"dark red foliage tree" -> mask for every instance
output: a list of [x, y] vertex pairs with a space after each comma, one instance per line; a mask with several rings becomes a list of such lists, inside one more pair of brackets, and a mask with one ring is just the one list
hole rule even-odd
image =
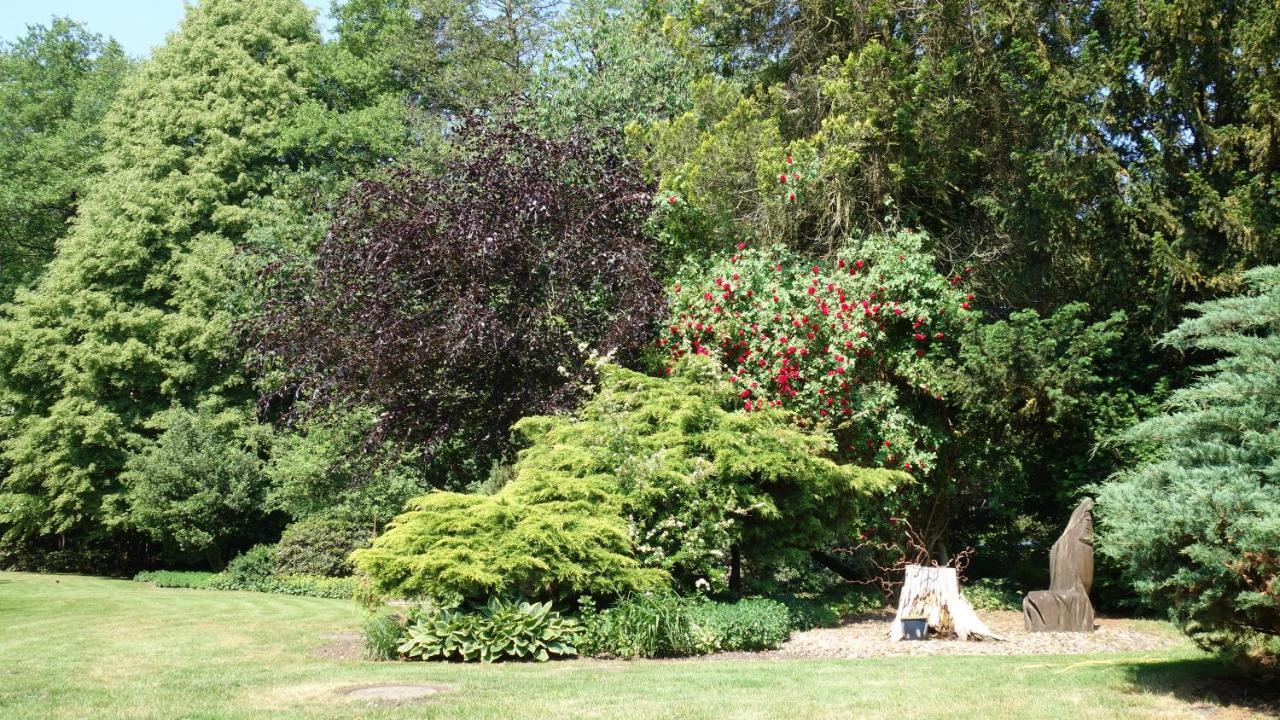
[[593, 352], [624, 362], [652, 339], [652, 325], [662, 314], [662, 292], [651, 271], [652, 244], [642, 229], [651, 204], [651, 192], [625, 163], [594, 138], [545, 139], [508, 120], [471, 120], [458, 132], [458, 161], [444, 174], [406, 167], [387, 180], [362, 181], [342, 201], [336, 220], [304, 273], [277, 262], [263, 272], [269, 300], [251, 328], [264, 373], [284, 380], [264, 402], [306, 408], [373, 406], [381, 411], [370, 440], [407, 441], [429, 449], [448, 439], [465, 443], [480, 457], [502, 451], [510, 425], [520, 417], [568, 406], [592, 370], [588, 359]]

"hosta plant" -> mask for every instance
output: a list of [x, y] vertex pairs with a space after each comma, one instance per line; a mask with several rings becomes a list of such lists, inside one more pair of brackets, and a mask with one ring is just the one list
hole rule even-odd
[[424, 607], [407, 629], [398, 650], [405, 658], [427, 660], [454, 660], [489, 663], [507, 660], [545, 661], [549, 659], [576, 656], [581, 627], [577, 620], [564, 617], [552, 609], [551, 602], [533, 603], [492, 598], [474, 613], [446, 608]]

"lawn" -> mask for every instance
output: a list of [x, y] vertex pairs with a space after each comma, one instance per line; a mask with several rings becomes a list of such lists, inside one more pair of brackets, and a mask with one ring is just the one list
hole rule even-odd
[[[1216, 706], [1197, 697], [1228, 669], [1189, 646], [1156, 654], [1058, 657], [971, 657], [822, 661], [715, 659], [631, 662], [574, 661], [535, 665], [476, 666], [369, 662], [328, 657], [321, 652], [335, 634], [356, 631], [363, 613], [350, 602], [238, 592], [159, 589], [128, 581], [87, 577], [0, 573], [0, 718], [519, 718], [852, 718], [1071, 718], [1251, 716], [1245, 708]], [[345, 699], [334, 692], [360, 683], [421, 682], [445, 685], [449, 691], [413, 705], [377, 706]]]

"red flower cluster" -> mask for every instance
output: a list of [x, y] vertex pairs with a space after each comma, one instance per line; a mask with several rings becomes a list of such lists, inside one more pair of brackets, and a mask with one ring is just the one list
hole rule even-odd
[[[709, 281], [685, 277], [685, 284], [705, 284], [701, 296], [682, 294], [678, 284], [671, 288], [673, 313], [668, 336], [658, 343], [675, 359], [689, 353], [716, 356], [730, 373], [745, 411], [781, 406], [796, 411], [805, 422], [824, 423], [834, 430], [843, 452], [861, 460], [899, 468], [925, 470], [933, 459], [930, 448], [936, 445], [909, 422], [897, 420], [895, 390], [906, 383], [927, 401], [937, 397], [927, 388], [933, 365], [930, 357], [968, 318], [968, 302], [954, 290], [952, 279], [931, 270], [930, 259], [913, 248], [909, 255], [894, 247], [850, 249], [830, 262], [807, 263], [779, 248], [761, 252], [738, 243], [738, 253], [714, 270]], [[899, 440], [900, 450], [890, 449]]]

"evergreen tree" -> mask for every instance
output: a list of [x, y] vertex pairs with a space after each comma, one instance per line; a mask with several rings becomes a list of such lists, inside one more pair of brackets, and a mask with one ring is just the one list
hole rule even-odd
[[1249, 649], [1257, 642], [1275, 652], [1280, 649], [1280, 267], [1268, 266], [1244, 274], [1251, 291], [1243, 295], [1191, 306], [1200, 316], [1185, 321], [1163, 340], [1170, 347], [1220, 354], [1195, 383], [1172, 394], [1165, 413], [1138, 425], [1120, 438], [1149, 452], [1145, 460], [1103, 486], [1099, 499], [1101, 551], [1125, 567], [1139, 591], [1155, 603], [1168, 605], [1175, 620], [1203, 646]]
[[9, 536], [59, 533], [100, 534], [103, 529], [103, 502], [122, 492], [118, 474], [128, 457], [165, 429], [165, 411], [176, 404], [216, 412], [251, 400], [236, 358], [228, 350], [236, 285], [227, 268], [235, 247], [256, 220], [249, 201], [269, 192], [273, 174], [303, 163], [281, 140], [307, 94], [305, 57], [320, 41], [312, 16], [300, 0], [207, 0], [191, 8], [177, 33], [128, 79], [104, 125], [104, 172], [88, 189], [72, 230], [37, 287], [19, 294], [0, 322], [0, 375], [3, 379], [3, 457], [10, 467], [0, 484], [0, 524]]

